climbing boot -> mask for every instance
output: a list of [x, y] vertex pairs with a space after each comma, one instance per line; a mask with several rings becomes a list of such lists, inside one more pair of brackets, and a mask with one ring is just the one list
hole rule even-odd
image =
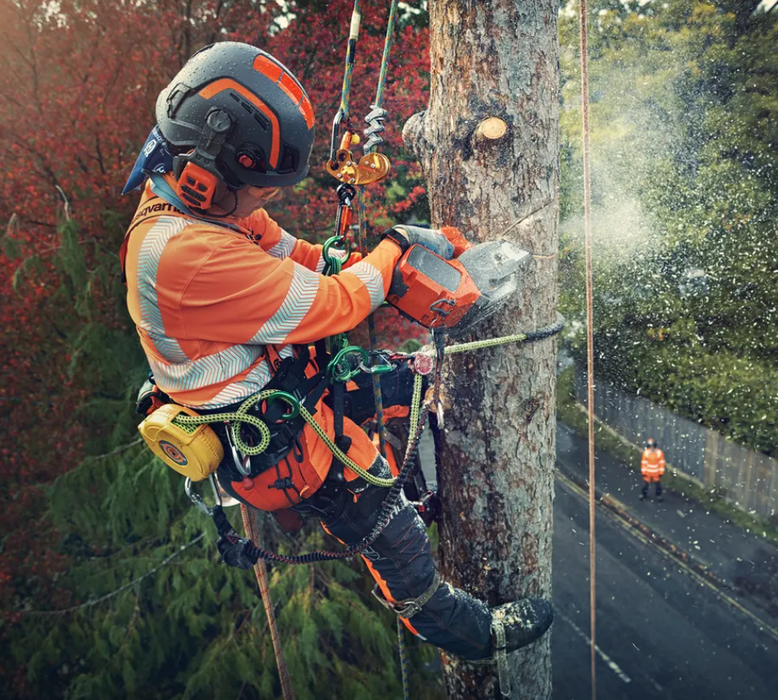
[[552, 624], [554, 615], [552, 606], [550, 602], [541, 598], [526, 598], [492, 608], [492, 621], [491, 626], [493, 651], [510, 652], [533, 643], [543, 635]]

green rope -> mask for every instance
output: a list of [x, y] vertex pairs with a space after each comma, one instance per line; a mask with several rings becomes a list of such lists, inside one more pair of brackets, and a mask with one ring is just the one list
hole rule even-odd
[[[253, 456], [263, 453], [270, 443], [270, 430], [262, 420], [247, 412], [257, 402], [269, 399], [275, 394], [284, 393], [277, 390], [264, 390], [248, 398], [235, 412], [214, 414], [199, 416], [177, 415], [173, 422], [183, 428], [213, 423], [230, 423], [231, 436], [236, 448], [245, 455]], [[396, 478], [385, 478], [374, 476], [350, 459], [329, 437], [323, 428], [317, 423], [312, 415], [304, 406], [299, 405], [299, 414], [325, 444], [336, 458], [369, 484], [388, 489], [395, 483]], [[418, 422], [421, 399], [422, 375], [416, 375], [411, 410], [411, 420]], [[240, 435], [241, 424], [248, 424], [259, 430], [261, 436], [260, 443], [254, 446], [247, 445]], [[420, 430], [417, 425], [414, 435]]]
[[340, 108], [339, 112], [342, 119], [347, 119], [349, 115], [350, 103], [350, 96], [352, 77], [355, 59], [356, 47], [359, 34], [361, 19], [361, 12], [359, 0], [355, 0], [351, 18], [345, 67]]
[[397, 11], [397, 0], [392, 0], [387, 24], [387, 28], [382, 59], [374, 106], [380, 108], [382, 107], [384, 90], [388, 71], [388, 66], [389, 56], [393, 46]]
[[[258, 402], [268, 398], [278, 392], [274, 390], [264, 390], [246, 399], [235, 412], [214, 414], [202, 416], [191, 416], [180, 414], [174, 418], [173, 423], [182, 427], [195, 426], [213, 423], [230, 423], [230, 429], [233, 442], [238, 450], [247, 455], [253, 456], [263, 453], [270, 444], [270, 431], [267, 425], [260, 419], [248, 413], [249, 409]], [[259, 432], [261, 437], [259, 445], [252, 446], [245, 443], [240, 434], [240, 426], [245, 423], [255, 427]]]
[[396, 478], [383, 478], [374, 476], [351, 460], [329, 437], [321, 426], [316, 422], [308, 411], [303, 407], [301, 407], [301, 415], [321, 440], [325, 443], [332, 453], [342, 464], [350, 469], [365, 480], [369, 484], [385, 488], [390, 488], [395, 482]]
[[505, 344], [525, 342], [529, 337], [525, 334], [515, 334], [513, 335], [505, 336], [486, 340], [457, 344], [446, 348], [446, 354], [455, 354], [463, 352], [497, 346]]

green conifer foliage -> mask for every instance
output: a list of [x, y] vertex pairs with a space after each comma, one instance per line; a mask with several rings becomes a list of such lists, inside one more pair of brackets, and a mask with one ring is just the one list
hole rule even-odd
[[[722, 0], [670, 0], [664, 3], [594, 2], [591, 60], [593, 219], [595, 246], [595, 336], [597, 372], [753, 448], [774, 455], [778, 441], [778, 399], [773, 389], [778, 374], [778, 341], [773, 331], [778, 315], [778, 253], [774, 244], [778, 233], [778, 165], [776, 159], [778, 96], [778, 11], [764, 12], [757, 3]], [[574, 328], [584, 318], [581, 269], [580, 99], [574, 15], [563, 12], [562, 31], [563, 56], [562, 243], [562, 305]], [[581, 356], [586, 346], [580, 331], [569, 337], [574, 350]]]
[[[99, 698], [278, 698], [280, 687], [267, 620], [253, 573], [223, 566], [215, 546], [215, 528], [185, 497], [182, 478], [155, 458], [138, 436], [132, 406], [135, 391], [148, 371], [132, 328], [110, 328], [98, 320], [92, 295], [96, 285], [115, 285], [115, 256], [86, 251], [78, 239], [76, 222], [68, 220], [61, 225], [59, 247], [52, 261], [64, 307], [71, 306], [85, 322], [70, 339], [73, 372], [88, 370], [93, 381], [106, 387], [105, 395], [74, 411], [75, 420], [94, 426], [101, 451], [41, 489], [50, 507], [40, 513], [52, 526], [69, 566], [57, 579], [58, 604], [42, 610], [25, 610], [4, 623], [3, 657], [24, 671], [24, 677], [12, 691], [13, 697], [90, 699]], [[320, 563], [314, 566], [269, 565], [270, 587], [283, 646], [297, 699], [368, 698], [401, 694], [394, 618], [371, 598], [372, 581], [359, 560]], [[302, 534], [290, 535], [280, 530], [270, 516], [259, 516], [262, 544], [288, 554], [339, 545], [322, 533], [316, 522], [309, 522]], [[421, 696], [435, 698], [442, 692], [430, 666], [437, 654], [431, 646], [414, 643], [408, 634], [414, 685]], [[236, 507], [228, 513], [235, 526], [240, 526], [240, 515]], [[19, 284], [35, 264], [34, 260], [20, 273]], [[121, 288], [115, 290], [115, 303], [123, 303]]]

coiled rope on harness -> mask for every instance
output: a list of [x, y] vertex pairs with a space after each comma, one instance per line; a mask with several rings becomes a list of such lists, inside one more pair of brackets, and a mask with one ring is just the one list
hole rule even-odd
[[[183, 427], [214, 423], [229, 423], [231, 437], [237, 449], [246, 455], [253, 456], [263, 453], [270, 444], [270, 429], [262, 420], [247, 412], [259, 402], [283, 395], [284, 400], [295, 398], [285, 392], [270, 389], [261, 391], [245, 400], [236, 411], [231, 413], [222, 413], [198, 416], [177, 415], [173, 422]], [[396, 479], [377, 477], [358, 465], [345, 454], [326, 433], [306, 408], [297, 401], [294, 408], [325, 444], [335, 457], [371, 485], [388, 488], [395, 483]], [[260, 432], [260, 441], [258, 445], [248, 445], [241, 436], [241, 428], [243, 424], [251, 425]]]

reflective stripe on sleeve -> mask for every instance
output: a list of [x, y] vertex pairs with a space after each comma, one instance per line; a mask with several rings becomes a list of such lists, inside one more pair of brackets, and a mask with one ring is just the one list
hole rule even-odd
[[356, 276], [365, 286], [369, 294], [371, 303], [370, 310], [371, 314], [385, 300], [384, 281], [383, 277], [378, 269], [368, 262], [361, 261], [340, 273], [341, 275], [352, 274]]
[[284, 259], [290, 256], [297, 242], [296, 238], [282, 229], [280, 241], [266, 252], [270, 255], [278, 259]]
[[276, 312], [266, 321], [249, 342], [260, 344], [280, 344], [284, 342], [289, 333], [296, 329], [310, 309], [313, 304], [319, 289], [320, 275], [313, 271], [307, 269], [300, 264], [294, 263], [294, 269], [293, 278], [286, 296], [283, 302]]
[[194, 222], [184, 218], [163, 216], [149, 229], [141, 245], [138, 255], [136, 276], [140, 318], [139, 328], [144, 331], [158, 352], [169, 362], [176, 363], [187, 362], [189, 359], [175, 339], [166, 336], [159, 307], [156, 287], [159, 260], [167, 243], [188, 225]]

